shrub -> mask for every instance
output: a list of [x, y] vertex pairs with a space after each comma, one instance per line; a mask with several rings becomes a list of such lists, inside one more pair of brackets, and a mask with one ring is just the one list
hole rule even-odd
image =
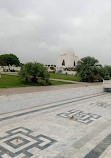
[[20, 75], [20, 79], [22, 82], [29, 83], [36, 83], [41, 84], [42, 81], [43, 85], [47, 85], [50, 84], [49, 79], [49, 74], [43, 64], [38, 63], [34, 62], [36, 63], [29, 62], [29, 63], [23, 65], [19, 74]]

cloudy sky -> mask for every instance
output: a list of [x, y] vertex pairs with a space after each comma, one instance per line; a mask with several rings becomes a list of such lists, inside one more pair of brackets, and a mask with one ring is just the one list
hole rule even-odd
[[76, 55], [80, 58], [86, 56], [93, 56], [99, 60], [103, 64], [111, 64], [111, 0], [0, 0], [0, 54], [9, 53], [14, 53], [20, 58], [21, 62], [36, 61], [48, 64], [55, 64], [57, 59], [58, 55], [62, 53], [62, 51], [68, 48], [74, 49]]

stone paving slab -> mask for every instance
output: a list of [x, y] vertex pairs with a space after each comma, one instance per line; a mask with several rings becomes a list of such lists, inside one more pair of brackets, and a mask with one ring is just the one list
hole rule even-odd
[[103, 92], [103, 87], [101, 86], [91, 86], [89, 87], [84, 87], [63, 89], [50, 91], [38, 92], [30, 93], [18, 94], [7, 96], [0, 96], [0, 114], [21, 110], [34, 107], [34, 106], [38, 106], [52, 103], [53, 102], [57, 102], [70, 99], [75, 98], [81, 97], [94, 94], [101, 93]]
[[[0, 115], [0, 118], [8, 118], [6, 119], [0, 120], [0, 158], [8, 158], [12, 157], [17, 158], [73, 158], [109, 158], [111, 153], [111, 93], [106, 93], [96, 96], [92, 96], [86, 99], [85, 98], [71, 102], [66, 101], [61, 103], [61, 102], [55, 103], [57, 104], [53, 103], [49, 105], [45, 105], [42, 107], [34, 107], [34, 109], [28, 109], [23, 111], [19, 111], [14, 113], [9, 113], [4, 115]], [[15, 116], [9, 118], [7, 116]], [[17, 117], [18, 114], [22, 116]], [[25, 115], [21, 115], [22, 112]], [[62, 104], [59, 106], [56, 105]]]

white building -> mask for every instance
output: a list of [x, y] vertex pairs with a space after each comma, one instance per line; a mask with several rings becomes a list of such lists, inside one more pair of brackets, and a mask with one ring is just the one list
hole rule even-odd
[[78, 57], [76, 56], [75, 55], [73, 51], [74, 50], [68, 49], [64, 51], [59, 57], [57, 61], [56, 70], [56, 72], [65, 73], [67, 72], [67, 74], [72, 74], [70, 73], [74, 74], [75, 72], [74, 71], [72, 72], [68, 72], [69, 70], [72, 71], [70, 70], [72, 67], [72, 69], [76, 67], [74, 66], [76, 66], [78, 61]]
[[21, 67], [19, 66], [17, 67], [13, 65], [11, 67], [10, 65], [10, 70], [9, 70], [9, 66], [0, 66], [0, 72], [5, 72], [3, 71], [7, 72], [10, 71], [11, 70], [16, 71], [20, 71], [21, 69]]

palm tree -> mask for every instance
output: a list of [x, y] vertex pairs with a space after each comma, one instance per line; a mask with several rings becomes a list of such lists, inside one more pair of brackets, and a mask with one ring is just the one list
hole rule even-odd
[[44, 85], [48, 85], [49, 83], [49, 74], [43, 64], [38, 63], [34, 62], [36, 63], [29, 62], [29, 63], [23, 65], [19, 74], [20, 75], [20, 79], [22, 82], [29, 83], [36, 83], [40, 84], [40, 83]]
[[76, 65], [77, 74], [81, 79], [82, 81], [87, 82], [94, 82], [95, 78], [95, 76], [96, 76], [98, 72], [97, 71], [97, 67], [100, 66], [98, 60], [97, 60], [93, 57], [87, 56], [89, 57], [85, 57], [83, 58], [79, 61], [78, 62], [77, 67]]

